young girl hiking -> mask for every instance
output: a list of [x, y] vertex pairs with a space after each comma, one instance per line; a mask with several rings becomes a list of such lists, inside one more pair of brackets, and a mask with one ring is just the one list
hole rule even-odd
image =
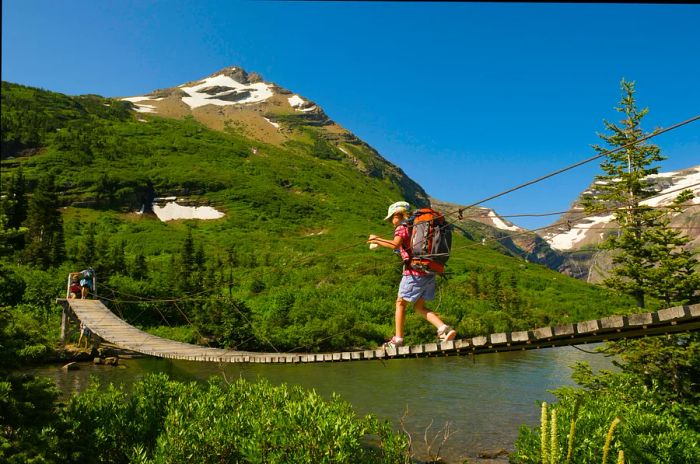
[[372, 245], [382, 246], [394, 250], [398, 250], [405, 264], [396, 302], [395, 317], [395, 334], [390, 341], [384, 344], [384, 348], [396, 348], [403, 345], [405, 312], [409, 303], [414, 303], [414, 310], [437, 328], [437, 334], [440, 341], [453, 340], [456, 336], [456, 332], [442, 321], [435, 313], [425, 308], [425, 301], [434, 300], [436, 284], [435, 273], [421, 269], [410, 267], [410, 230], [406, 222], [410, 216], [408, 211], [410, 206], [407, 202], [401, 201], [389, 206], [386, 220], [390, 220], [395, 228], [393, 240], [385, 239], [375, 235], [370, 235], [368, 241]]

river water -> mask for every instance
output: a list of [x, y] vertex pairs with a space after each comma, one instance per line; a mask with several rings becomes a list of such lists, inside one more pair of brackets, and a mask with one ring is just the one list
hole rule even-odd
[[102, 384], [114, 383], [129, 386], [151, 372], [165, 372], [173, 379], [187, 381], [204, 381], [213, 376], [224, 376], [229, 381], [241, 378], [253, 381], [262, 377], [275, 384], [286, 383], [299, 385], [328, 397], [334, 392], [353, 405], [359, 415], [371, 413], [381, 418], [391, 420], [397, 427], [402, 416], [405, 429], [411, 434], [417, 458], [427, 459], [424, 436], [426, 428], [432, 424], [428, 434], [431, 439], [448, 423], [452, 434], [439, 453], [448, 463], [461, 463], [467, 458], [472, 459], [480, 453], [504, 449], [511, 452], [521, 424], [538, 425], [540, 412], [537, 402], [544, 400], [550, 402], [555, 398], [547, 391], [562, 385], [571, 385], [571, 366], [578, 361], [586, 361], [596, 370], [613, 368], [611, 360], [600, 354], [589, 354], [569, 346], [533, 351], [486, 354], [476, 356], [405, 359], [382, 361], [282, 365], [272, 364], [229, 364], [175, 361], [153, 358], [122, 359], [122, 368], [84, 364], [77, 371], [66, 371], [57, 366], [43, 367], [27, 372], [53, 378], [65, 397], [86, 388], [90, 375], [99, 378]]

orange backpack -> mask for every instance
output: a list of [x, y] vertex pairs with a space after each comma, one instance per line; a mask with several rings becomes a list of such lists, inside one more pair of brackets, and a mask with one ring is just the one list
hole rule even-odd
[[415, 211], [405, 222], [409, 229], [410, 241], [408, 252], [410, 258], [406, 265], [413, 269], [443, 273], [450, 255], [453, 226], [445, 221], [444, 215], [430, 208], [422, 208]]

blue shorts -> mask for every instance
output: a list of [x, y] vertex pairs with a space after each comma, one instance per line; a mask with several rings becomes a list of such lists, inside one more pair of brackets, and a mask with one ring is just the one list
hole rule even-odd
[[426, 275], [417, 276], [409, 275], [404, 275], [401, 280], [398, 293], [398, 297], [411, 303], [416, 302], [419, 298], [423, 298], [425, 300], [433, 300], [435, 296], [436, 281], [435, 274], [430, 274]]

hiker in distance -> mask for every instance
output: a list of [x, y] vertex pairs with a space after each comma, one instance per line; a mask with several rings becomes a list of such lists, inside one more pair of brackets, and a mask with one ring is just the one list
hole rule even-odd
[[[456, 332], [433, 312], [425, 308], [425, 302], [434, 299], [436, 286], [436, 273], [428, 267], [417, 262], [412, 253], [412, 230], [414, 225], [409, 212], [410, 206], [406, 201], [399, 201], [389, 206], [385, 220], [390, 220], [395, 228], [393, 239], [385, 239], [375, 235], [370, 235], [368, 239], [371, 248], [378, 246], [389, 248], [399, 253], [404, 263], [403, 273], [398, 292], [395, 310], [395, 334], [390, 341], [384, 344], [384, 348], [396, 348], [403, 345], [405, 312], [409, 303], [414, 303], [414, 308], [416, 312], [436, 327], [438, 337], [442, 342], [452, 340], [456, 337]], [[423, 211], [435, 211], [429, 210], [418, 210]]]

